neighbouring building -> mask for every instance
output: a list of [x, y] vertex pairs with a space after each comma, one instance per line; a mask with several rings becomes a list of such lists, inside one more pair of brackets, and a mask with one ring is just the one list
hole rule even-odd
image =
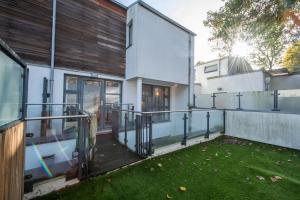
[[263, 91], [266, 89], [265, 82], [265, 76], [263, 70], [253, 70], [250, 64], [243, 58], [228, 56], [226, 57], [199, 64], [195, 66], [195, 95], [204, 94], [216, 93], [233, 92], [259, 91]]

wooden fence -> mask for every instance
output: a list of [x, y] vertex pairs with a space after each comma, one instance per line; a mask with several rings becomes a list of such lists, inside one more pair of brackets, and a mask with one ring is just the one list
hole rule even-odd
[[23, 192], [23, 182], [24, 160], [24, 132], [23, 134], [24, 128], [24, 123], [18, 123], [18, 124], [5, 130], [5, 131], [0, 132], [0, 200], [21, 200]]

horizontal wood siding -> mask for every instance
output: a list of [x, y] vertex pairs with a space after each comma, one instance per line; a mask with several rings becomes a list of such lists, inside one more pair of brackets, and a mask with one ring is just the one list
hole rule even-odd
[[57, 34], [56, 57], [56, 64], [60, 66], [67, 66], [82, 70], [95, 71], [110, 73], [118, 75], [124, 75], [125, 65], [125, 44], [126, 26], [125, 17], [99, 5], [100, 2], [83, 0], [58, 0], [57, 13]]
[[49, 0], [48, 1], [38, 0], [34, 1], [30, 0], [0, 0], [0, 38], [4, 40], [24, 61], [32, 63], [45, 64], [50, 64], [51, 31], [52, 9], [52, 2]]
[[[57, 14], [55, 60], [55, 67], [59, 67], [98, 72], [124, 76], [125, 72], [125, 53], [126, 49], [125, 45], [126, 35], [126, 10], [107, 0], [57, 0]], [[50, 65], [51, 34], [52, 12], [52, 0], [39, 0], [35, 1], [27, 0], [0, 0], [0, 37], [19, 54], [21, 58], [27, 62], [41, 64]]]
[[0, 200], [21, 200], [23, 192], [23, 182], [24, 160], [24, 124], [20, 123], [0, 133], [0, 177], [1, 175], [0, 182]]

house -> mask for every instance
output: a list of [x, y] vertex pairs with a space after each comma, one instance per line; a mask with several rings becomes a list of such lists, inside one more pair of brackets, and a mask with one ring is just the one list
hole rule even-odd
[[258, 91], [264, 91], [266, 88], [265, 80], [265, 76], [262, 70], [253, 70], [249, 63], [243, 58], [229, 56], [199, 64], [195, 66], [195, 95], [204, 94], [220, 93], [229, 92], [235, 92]]
[[[95, 115], [98, 133], [111, 133], [112, 118], [111, 113], [111, 106], [133, 105], [135, 111], [166, 111], [180, 109], [186, 109], [192, 105], [194, 74], [194, 38], [196, 34], [161, 13], [142, 1], [138, 1], [127, 7], [111, 0], [84, 0], [22, 1], [13, 1], [0, 2], [0, 12], [3, 16], [0, 20], [0, 37], [26, 62], [28, 70], [27, 113], [27, 118], [54, 116], [63, 116], [71, 113], [74, 108], [86, 111]], [[38, 120], [27, 121], [26, 126], [27, 144], [26, 148], [25, 171], [32, 175], [32, 171], [51, 164], [70, 162], [76, 155], [78, 140], [77, 136], [68, 133], [77, 129], [76, 121], [68, 119], [58, 119], [50, 121], [42, 119]], [[161, 131], [171, 125], [169, 115], [161, 114], [155, 115], [153, 119], [157, 125], [162, 124]]]
[[194, 51], [194, 33], [169, 18], [142, 1], [139, 1], [129, 6], [127, 13], [127, 39], [125, 80], [123, 83], [123, 102], [130, 103], [134, 103], [136, 111], [158, 111], [182, 109], [186, 109], [191, 103], [193, 92], [193, 75]]

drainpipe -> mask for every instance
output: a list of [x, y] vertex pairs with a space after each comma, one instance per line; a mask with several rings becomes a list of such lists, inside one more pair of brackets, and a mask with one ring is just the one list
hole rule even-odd
[[[54, 77], [54, 73], [55, 55], [55, 46], [56, 28], [56, 0], [53, 0], [53, 7], [52, 24], [52, 30], [51, 47], [51, 56], [50, 73], [50, 94], [49, 103], [53, 103], [53, 93]], [[50, 109], [50, 113], [51, 115], [51, 110], [53, 109]]]
[[[189, 46], [188, 69], [188, 109], [191, 109], [191, 84], [192, 84], [194, 83], [191, 83], [192, 78], [191, 75], [193, 74], [191, 73], [192, 67], [192, 37], [190, 33], [189, 38]], [[192, 112], [189, 112], [188, 123], [188, 133], [190, 133], [192, 129]]]
[[191, 53], [192, 49], [192, 44], [190, 43], [192, 43], [191, 39], [192, 41], [192, 37], [193, 36], [189, 35], [189, 53], [188, 57], [189, 55], [188, 60], [188, 106], [190, 109], [191, 105], [191, 97], [190, 99], [191, 95], [191, 78], [192, 62], [191, 58], [192, 60], [192, 54], [191, 56], [192, 52]]

